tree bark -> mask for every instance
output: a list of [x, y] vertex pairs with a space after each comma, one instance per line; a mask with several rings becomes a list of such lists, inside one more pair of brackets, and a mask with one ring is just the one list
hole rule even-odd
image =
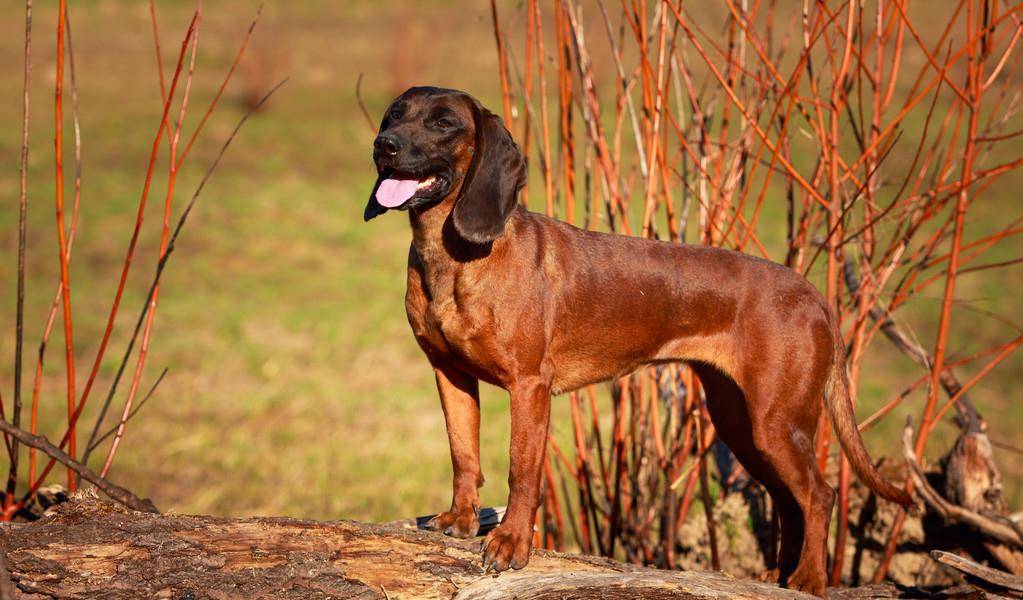
[[14, 586], [14, 598], [155, 598], [180, 599], [215, 598], [447, 598], [475, 599], [504, 598], [798, 598], [807, 596], [762, 583], [734, 579], [719, 573], [667, 571], [641, 568], [604, 559], [536, 550], [528, 568], [495, 576], [482, 574], [479, 540], [459, 540], [397, 524], [374, 525], [351, 522], [319, 522], [287, 518], [232, 518], [153, 514], [131, 511], [84, 491], [40, 521], [0, 526], [0, 546]]

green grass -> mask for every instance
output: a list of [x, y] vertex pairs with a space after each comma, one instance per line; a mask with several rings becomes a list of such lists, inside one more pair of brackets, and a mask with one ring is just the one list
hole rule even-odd
[[[470, 90], [490, 106], [499, 106], [488, 8], [480, 3], [333, 3], [268, 4], [245, 64], [180, 178], [176, 206], [181, 207], [244, 108], [244, 98], [259, 94], [285, 75], [291, 79], [243, 130], [201, 198], [165, 276], [143, 387], [147, 390], [165, 366], [169, 375], [129, 429], [111, 476], [168, 510], [235, 515], [259, 513], [376, 520], [431, 513], [447, 507], [450, 491], [448, 448], [430, 368], [410, 335], [403, 308], [408, 229], [404, 216], [392, 213], [365, 225], [360, 216], [372, 182], [370, 132], [353, 99], [356, 77], [364, 72], [364, 95], [374, 119], [396, 91], [411, 83], [432, 83]], [[85, 155], [81, 228], [71, 269], [80, 389], [96, 351], [132, 223], [160, 107], [145, 3], [118, 0], [72, 6]], [[54, 12], [50, 6], [36, 6], [26, 337], [26, 376], [30, 378], [41, 327], [58, 276], [53, 219], [52, 106]], [[21, 21], [13, 18], [0, 22], [0, 161], [0, 186], [7, 198], [0, 211], [0, 332], [0, 360], [10, 366], [13, 354], [17, 173], [20, 145]], [[976, 307], [1019, 319], [1020, 269], [1007, 269], [964, 278], [954, 338], [957, 353], [1008, 338], [1009, 330], [999, 322], [968, 311]], [[219, 84], [256, 2], [208, 0], [190, 126]], [[153, 191], [137, 262], [86, 421], [89, 425], [113, 375], [154, 268], [164, 191], [159, 177]], [[505, 503], [508, 435], [507, 399], [503, 392], [487, 387], [483, 394], [484, 505]], [[998, 440], [1017, 444], [1023, 411], [1014, 399], [1023, 361], [1011, 358], [972, 394]], [[879, 340], [865, 362], [861, 399], [864, 415], [916, 377], [920, 370]], [[41, 413], [44, 433], [59, 437], [64, 401], [63, 341], [58, 321], [47, 357]], [[1003, 222], [1006, 211], [1018, 212], [1018, 197], [1009, 181], [994, 186], [971, 219], [968, 237]], [[169, 62], [190, 14], [184, 3], [160, 8], [165, 62]], [[931, 344], [938, 301], [930, 297], [917, 300], [908, 320], [926, 345]], [[894, 455], [903, 416], [895, 415], [867, 439], [874, 451]], [[1023, 472], [1012, 454], [999, 453], [1010, 498], [1018, 504]], [[555, 398], [554, 433], [568, 445], [567, 401]], [[13, 373], [0, 368], [0, 387], [9, 405]], [[778, 223], [783, 211], [770, 202], [761, 219]], [[401, 11], [411, 11], [405, 30], [394, 30]], [[404, 77], [391, 74], [395, 62], [407, 65]], [[434, 35], [441, 23], [458, 35]], [[918, 394], [908, 404], [917, 413], [923, 398]], [[941, 449], [948, 438], [943, 433], [930, 447]], [[1002, 250], [1009, 257], [1020, 250], [1017, 243]], [[780, 233], [764, 241], [778, 244]]]

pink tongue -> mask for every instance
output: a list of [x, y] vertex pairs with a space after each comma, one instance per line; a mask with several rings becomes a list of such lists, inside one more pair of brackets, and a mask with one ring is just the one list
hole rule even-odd
[[376, 193], [376, 199], [383, 206], [387, 208], [394, 208], [400, 206], [414, 196], [420, 181], [413, 179], [386, 179], [379, 184]]

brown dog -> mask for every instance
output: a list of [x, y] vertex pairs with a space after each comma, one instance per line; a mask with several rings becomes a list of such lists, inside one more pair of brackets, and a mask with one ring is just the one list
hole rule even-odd
[[826, 541], [834, 494], [816, 465], [813, 443], [823, 394], [843, 448], [859, 478], [884, 498], [909, 505], [909, 495], [882, 479], [870, 461], [856, 427], [848, 395], [843, 344], [823, 298], [802, 276], [780, 265], [723, 249], [667, 243], [582, 230], [523, 209], [516, 200], [527, 174], [522, 155], [500, 119], [462, 91], [417, 86], [400, 95], [386, 112], [373, 148], [379, 178], [365, 211], [367, 221], [389, 209], [407, 209], [413, 233], [408, 266], [407, 315], [417, 340], [434, 368], [447, 428], [454, 474], [452, 507], [432, 520], [431, 527], [457, 537], [473, 537], [478, 529], [478, 489], [484, 480], [479, 461], [478, 380], [502, 387], [510, 393], [511, 431], [508, 509], [501, 524], [484, 539], [484, 566], [498, 571], [524, 567], [529, 559], [533, 524], [541, 493], [541, 469], [548, 431], [551, 396], [622, 375], [648, 363], [686, 360], [700, 377], [715, 427], [748, 472], [767, 488], [780, 511], [783, 543], [779, 563], [782, 584], [817, 594], [825, 592]]

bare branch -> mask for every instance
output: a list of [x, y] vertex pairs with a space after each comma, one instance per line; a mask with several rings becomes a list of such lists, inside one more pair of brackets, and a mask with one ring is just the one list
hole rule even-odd
[[93, 471], [85, 465], [74, 460], [65, 452], [47, 440], [44, 436], [32, 434], [14, 426], [4, 420], [0, 420], [0, 430], [27, 445], [38, 449], [94, 485], [112, 499], [134, 510], [153, 513], [160, 512], [150, 500], [139, 498], [126, 489], [113, 484]]
[[929, 507], [945, 518], [972, 526], [979, 530], [983, 534], [1003, 543], [1019, 548], [1023, 548], [1023, 539], [1016, 528], [949, 502], [942, 497], [928, 482], [916, 458], [913, 446], [913, 428], [908, 422], [903, 432], [903, 451], [911, 476], [917, 491]]

